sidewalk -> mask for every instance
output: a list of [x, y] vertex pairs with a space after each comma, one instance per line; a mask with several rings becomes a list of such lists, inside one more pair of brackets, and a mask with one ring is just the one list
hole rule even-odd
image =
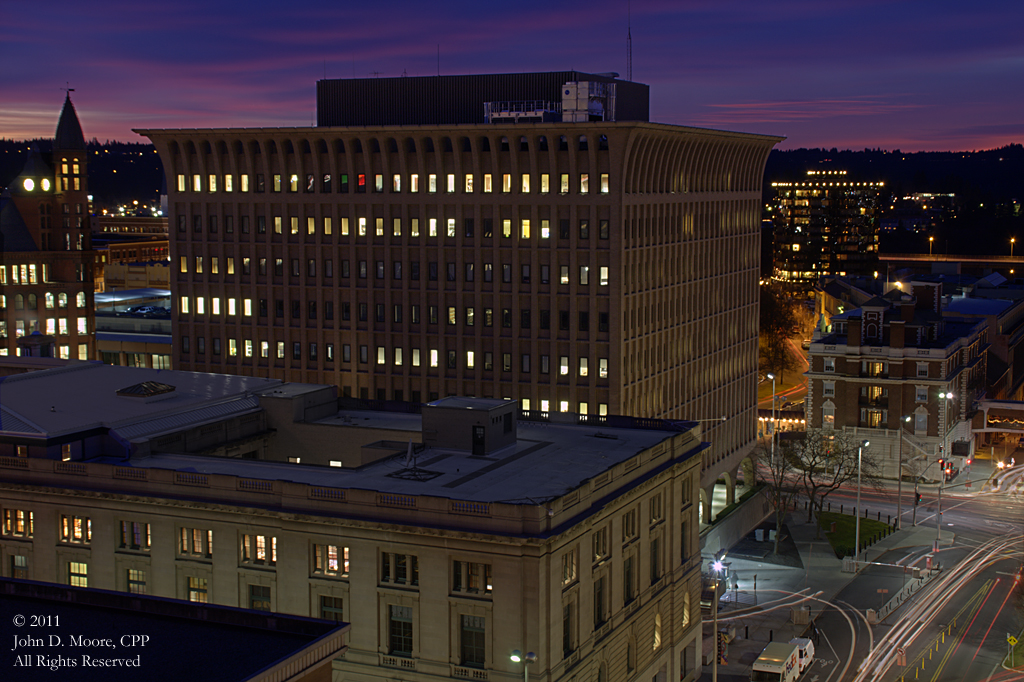
[[[770, 641], [786, 642], [795, 637], [807, 636], [812, 625], [794, 623], [790, 606], [769, 610], [776, 605], [770, 603], [806, 588], [805, 594], [819, 593], [815, 599], [805, 603], [810, 606], [809, 619], [813, 620], [826, 607], [822, 602], [830, 602], [858, 577], [859, 573], [843, 572], [843, 561], [837, 558], [823, 532], [819, 539], [815, 539], [816, 524], [806, 522], [806, 513], [798, 511], [788, 514], [783, 530], [788, 530], [791, 541], [781, 557], [774, 557], [770, 543], [736, 543], [743, 556], [727, 553], [725, 560], [729, 565], [729, 589], [720, 602], [719, 628], [735, 625], [735, 637], [728, 646], [728, 664], [718, 666], [718, 679], [722, 682], [749, 681], [750, 665]], [[861, 553], [872, 560], [893, 549], [925, 546], [930, 547], [935, 538], [935, 528], [918, 526], [896, 531]], [[709, 663], [703, 670], [701, 681], [711, 681], [710, 655], [713, 650], [711, 613], [704, 613], [705, 650]], [[859, 609], [879, 609], [881, 602], [850, 604]], [[948, 531], [942, 531], [942, 546], [951, 545], [955, 537]], [[763, 546], [763, 556], [756, 556], [758, 544]], [[741, 610], [744, 615], [733, 620], [734, 613]], [[899, 589], [893, 589], [891, 594], [895, 597]]]

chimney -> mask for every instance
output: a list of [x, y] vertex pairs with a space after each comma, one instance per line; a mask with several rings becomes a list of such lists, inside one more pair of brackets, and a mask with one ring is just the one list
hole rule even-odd
[[859, 317], [849, 317], [848, 322], [847, 345], [859, 346], [863, 344], [862, 331], [862, 319]]
[[891, 320], [889, 327], [889, 346], [894, 349], [905, 348], [905, 335], [906, 329], [904, 321], [900, 320]]

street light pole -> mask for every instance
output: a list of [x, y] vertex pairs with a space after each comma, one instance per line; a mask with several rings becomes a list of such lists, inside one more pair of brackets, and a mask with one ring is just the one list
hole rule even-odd
[[932, 250], [934, 238], [935, 237], [931, 236], [929, 238], [929, 255], [931, 258], [932, 254]]
[[772, 382], [772, 416], [770, 438], [771, 436], [771, 465], [774, 466], [775, 452], [775, 442], [776, 420], [775, 414], [776, 398], [776, 379], [774, 373], [770, 373], [766, 375]]
[[902, 448], [904, 423], [909, 423], [911, 416], [905, 416], [901, 418], [898, 427], [899, 451], [898, 473], [897, 514], [897, 531], [902, 529], [901, 511], [902, 495], [901, 491], [902, 477]]
[[1015, 238], [1011, 238], [1010, 241], [1010, 254], [1011, 260], [1013, 257], [1013, 249], [1014, 251]]
[[[950, 457], [948, 450], [948, 436], [949, 432], [948, 421], [948, 409], [949, 401], [954, 398], [954, 394], [951, 392], [940, 393], [940, 398], [943, 398], [944, 416], [942, 445], [943, 455], [943, 460]], [[941, 496], [944, 485], [945, 477], [945, 460], [940, 466], [940, 482], [937, 499], [936, 528], [936, 551], [938, 548], [938, 544], [940, 540], [941, 518]]]
[[861, 472], [862, 452], [863, 448], [869, 446], [869, 441], [863, 440], [858, 447], [858, 462], [857, 485], [856, 508], [855, 539], [855, 561], [859, 561], [860, 539], [859, 535], [860, 521], [859, 507], [860, 503], [861, 483]]
[[712, 674], [712, 682], [717, 682], [717, 678], [718, 658], [719, 654], [718, 649], [719, 645], [718, 638], [719, 637], [717, 624], [718, 622], [718, 606], [719, 596], [718, 592], [719, 580], [719, 573], [723, 567], [721, 560], [717, 560], [712, 563], [712, 568], [714, 572], [713, 597], [713, 638], [714, 652]]

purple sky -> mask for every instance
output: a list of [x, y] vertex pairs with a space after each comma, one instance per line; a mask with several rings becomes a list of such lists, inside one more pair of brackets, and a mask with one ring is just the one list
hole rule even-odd
[[[626, 0], [486, 2], [288, 2], [260, 0], [178, 0], [158, 3], [121, 0], [5, 2], [0, 29], [0, 138], [53, 137], [66, 82], [76, 90], [72, 96], [87, 138], [143, 141], [130, 128], [253, 127], [311, 125], [315, 119], [315, 82], [322, 77], [437, 75], [439, 44], [441, 74], [568, 70], [626, 73]], [[788, 136], [780, 147], [899, 148], [904, 151], [985, 149], [1024, 141], [1024, 2], [1008, 0], [882, 2], [877, 0], [637, 0], [632, 3], [633, 78], [650, 85], [652, 121]]]

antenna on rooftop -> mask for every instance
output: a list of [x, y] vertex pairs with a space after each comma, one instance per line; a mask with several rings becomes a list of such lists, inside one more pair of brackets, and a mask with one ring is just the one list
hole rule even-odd
[[627, 4], [627, 56], [626, 81], [632, 81], [632, 56], [631, 33], [631, 0], [629, 0]]

